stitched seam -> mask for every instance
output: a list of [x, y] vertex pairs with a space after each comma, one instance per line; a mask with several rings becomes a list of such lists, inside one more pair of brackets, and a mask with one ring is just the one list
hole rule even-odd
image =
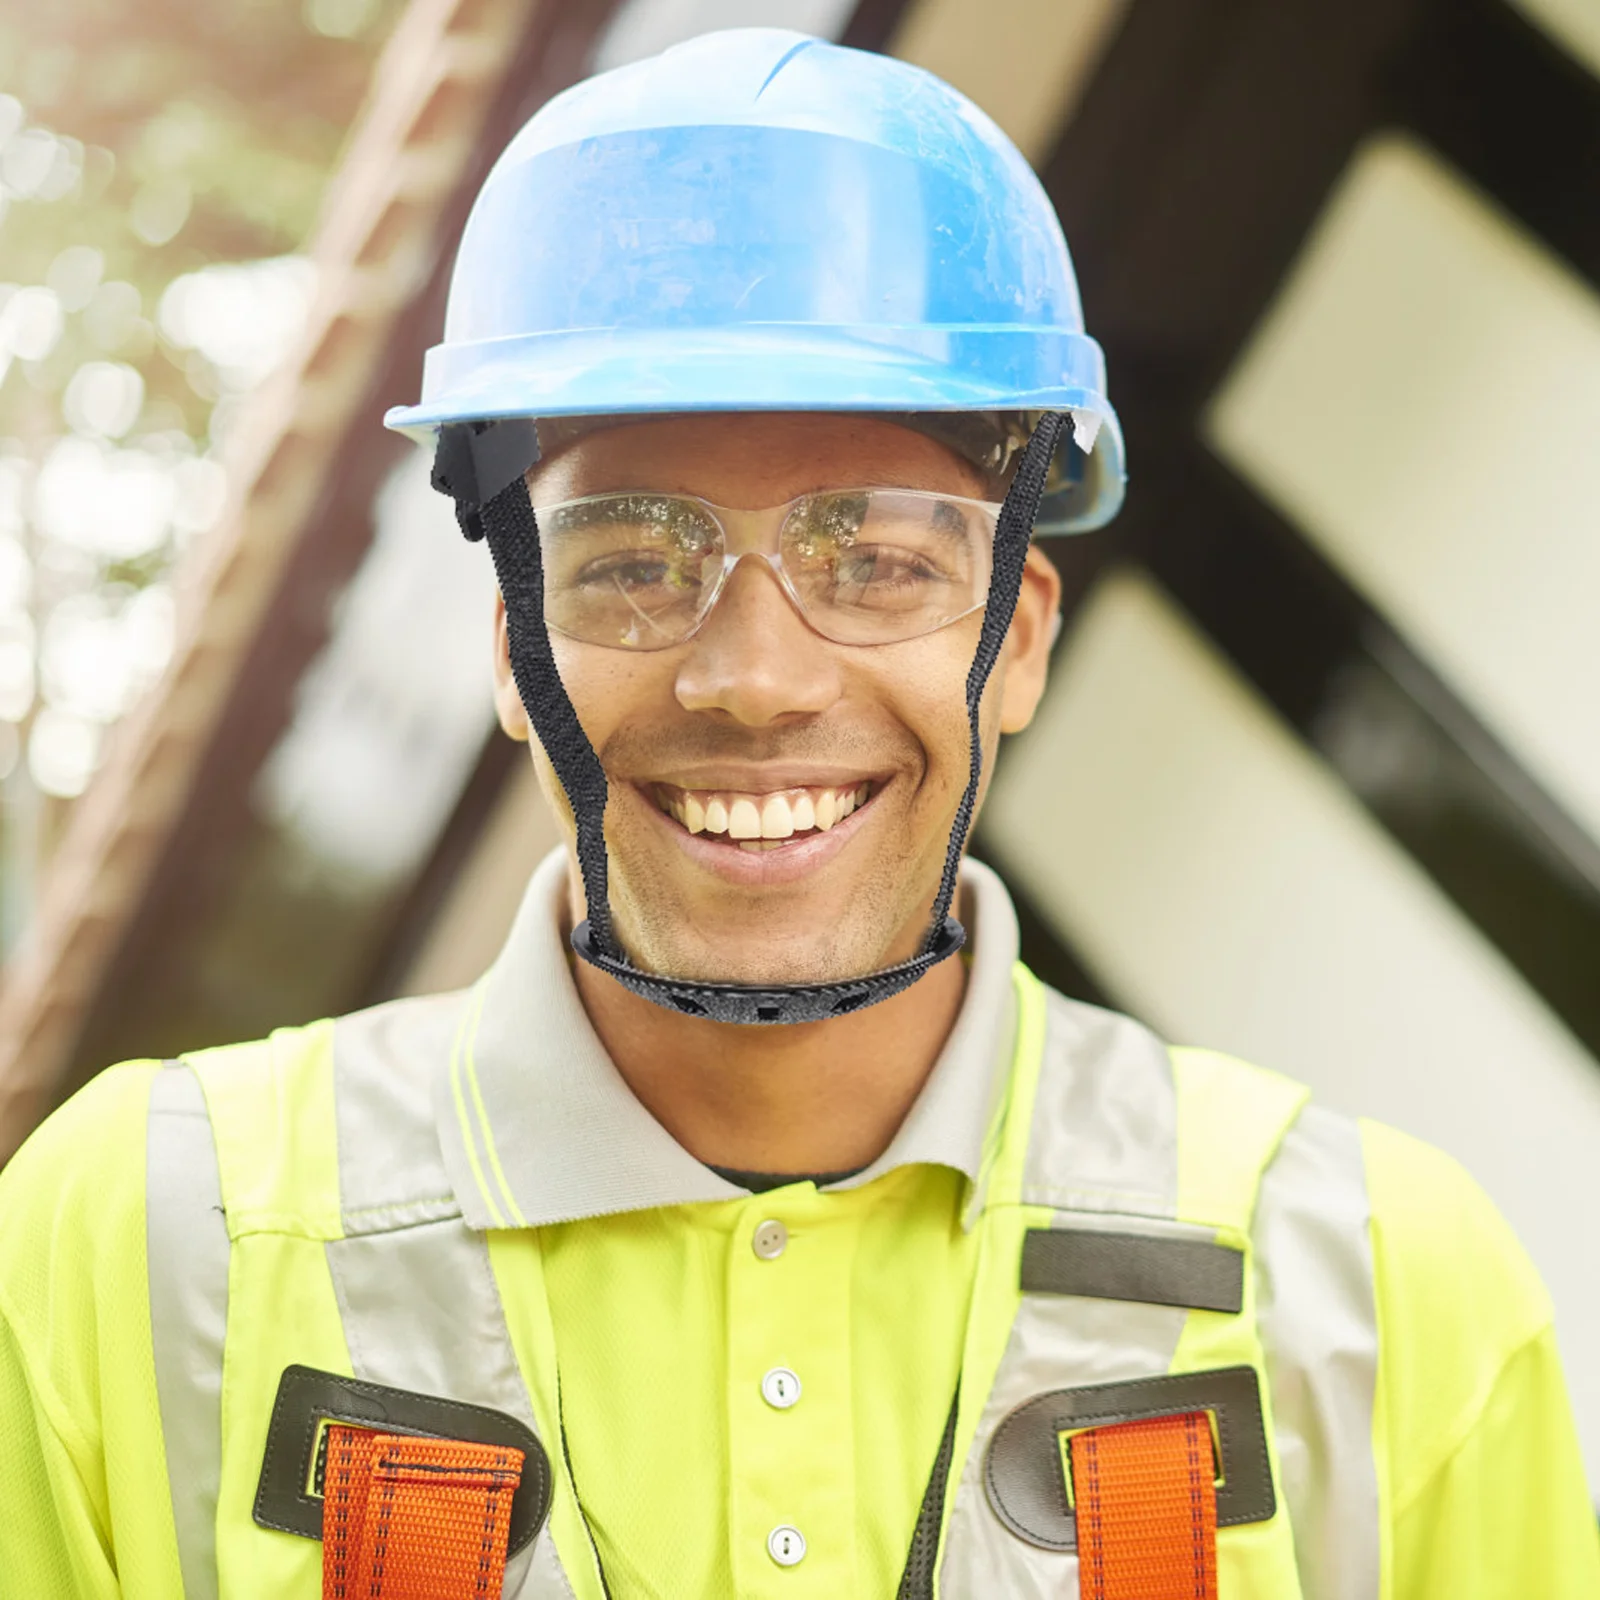
[[[84, 1436], [77, 1427], [68, 1408], [58, 1393], [43, 1375], [46, 1369], [37, 1352], [23, 1335], [20, 1319], [0, 1284], [0, 1321], [4, 1323], [22, 1360], [24, 1374], [30, 1389], [40, 1400], [39, 1412], [66, 1452], [81, 1486], [86, 1488], [78, 1461], [93, 1454]], [[109, 1547], [110, 1543], [108, 1530], [100, 1529]]]
[[344, 1213], [346, 1218], [358, 1218], [366, 1216], [376, 1216], [402, 1209], [418, 1208], [426, 1206], [456, 1206], [455, 1196], [451, 1194], [424, 1197], [412, 1200], [402, 1200], [375, 1204], [349, 1210]]
[[[463, 1212], [454, 1195], [436, 1200], [412, 1202], [398, 1202], [392, 1205], [368, 1207], [345, 1215], [343, 1238], [347, 1240], [378, 1238], [462, 1219]], [[373, 1225], [362, 1225], [365, 1220]]]
[[1466, 1414], [1450, 1443], [1443, 1448], [1434, 1464], [1421, 1474], [1414, 1486], [1394, 1496], [1392, 1519], [1396, 1521], [1408, 1512], [1442, 1472], [1446, 1470], [1472, 1437], [1511, 1366], [1552, 1331], [1554, 1322], [1547, 1322], [1519, 1344], [1503, 1360], [1484, 1392]]

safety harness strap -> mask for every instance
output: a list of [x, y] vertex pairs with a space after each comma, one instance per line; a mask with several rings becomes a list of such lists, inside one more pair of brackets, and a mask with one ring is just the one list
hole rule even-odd
[[1080, 1600], [1216, 1600], [1216, 1468], [1209, 1419], [1204, 1412], [1143, 1419], [1063, 1436], [1076, 1510]]
[[336, 1423], [328, 1428], [323, 1510], [323, 1600], [498, 1600], [503, 1586], [512, 1499], [522, 1476], [523, 1453], [513, 1447], [380, 1432]]

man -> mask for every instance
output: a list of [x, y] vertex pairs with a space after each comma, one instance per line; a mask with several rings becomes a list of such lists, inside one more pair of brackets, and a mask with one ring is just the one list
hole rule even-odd
[[1121, 496], [1120, 442], [1053, 213], [1019, 156], [970, 103], [914, 69], [780, 32], [713, 35], [560, 96], [513, 142], [474, 209], [422, 405], [390, 418], [436, 445], [436, 481], [497, 565], [496, 699], [505, 731], [528, 742], [568, 844], [537, 871], [503, 955], [477, 988], [102, 1076], [34, 1136], [0, 1188], [0, 1571], [7, 1596], [177, 1595], [932, 1596], [1572, 1597], [1600, 1593], [1600, 1558], [1543, 1289], [1488, 1201], [1448, 1159], [1393, 1132], [1309, 1108], [1298, 1086], [1048, 993], [1015, 962], [1017, 927], [1003, 886], [960, 852], [1000, 735], [1026, 726], [1043, 692], [1060, 585], [1029, 533], [1104, 522]]

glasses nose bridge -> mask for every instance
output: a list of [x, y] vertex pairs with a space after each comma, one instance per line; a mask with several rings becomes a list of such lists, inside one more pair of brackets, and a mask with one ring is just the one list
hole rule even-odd
[[792, 503], [774, 507], [751, 509], [733, 508], [713, 505], [709, 507], [722, 532], [725, 564], [730, 568], [747, 554], [763, 555], [771, 564], [779, 555], [781, 548], [781, 530], [792, 508]]
[[781, 547], [782, 530], [794, 506], [793, 502], [774, 507], [751, 509], [724, 507], [707, 503], [722, 532], [723, 544], [722, 567], [714, 593], [702, 616], [702, 622], [721, 601], [739, 565], [748, 557], [756, 558], [766, 566], [773, 580], [800, 618], [810, 626], [805, 608], [784, 566]]

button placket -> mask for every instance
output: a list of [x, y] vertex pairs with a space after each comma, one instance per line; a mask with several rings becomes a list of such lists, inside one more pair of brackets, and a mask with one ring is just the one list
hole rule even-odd
[[756, 1202], [746, 1211], [730, 1255], [728, 1344], [729, 1532], [736, 1591], [752, 1600], [831, 1596], [855, 1591], [854, 1457], [850, 1375], [849, 1309], [856, 1226], [831, 1197], [792, 1191]]

